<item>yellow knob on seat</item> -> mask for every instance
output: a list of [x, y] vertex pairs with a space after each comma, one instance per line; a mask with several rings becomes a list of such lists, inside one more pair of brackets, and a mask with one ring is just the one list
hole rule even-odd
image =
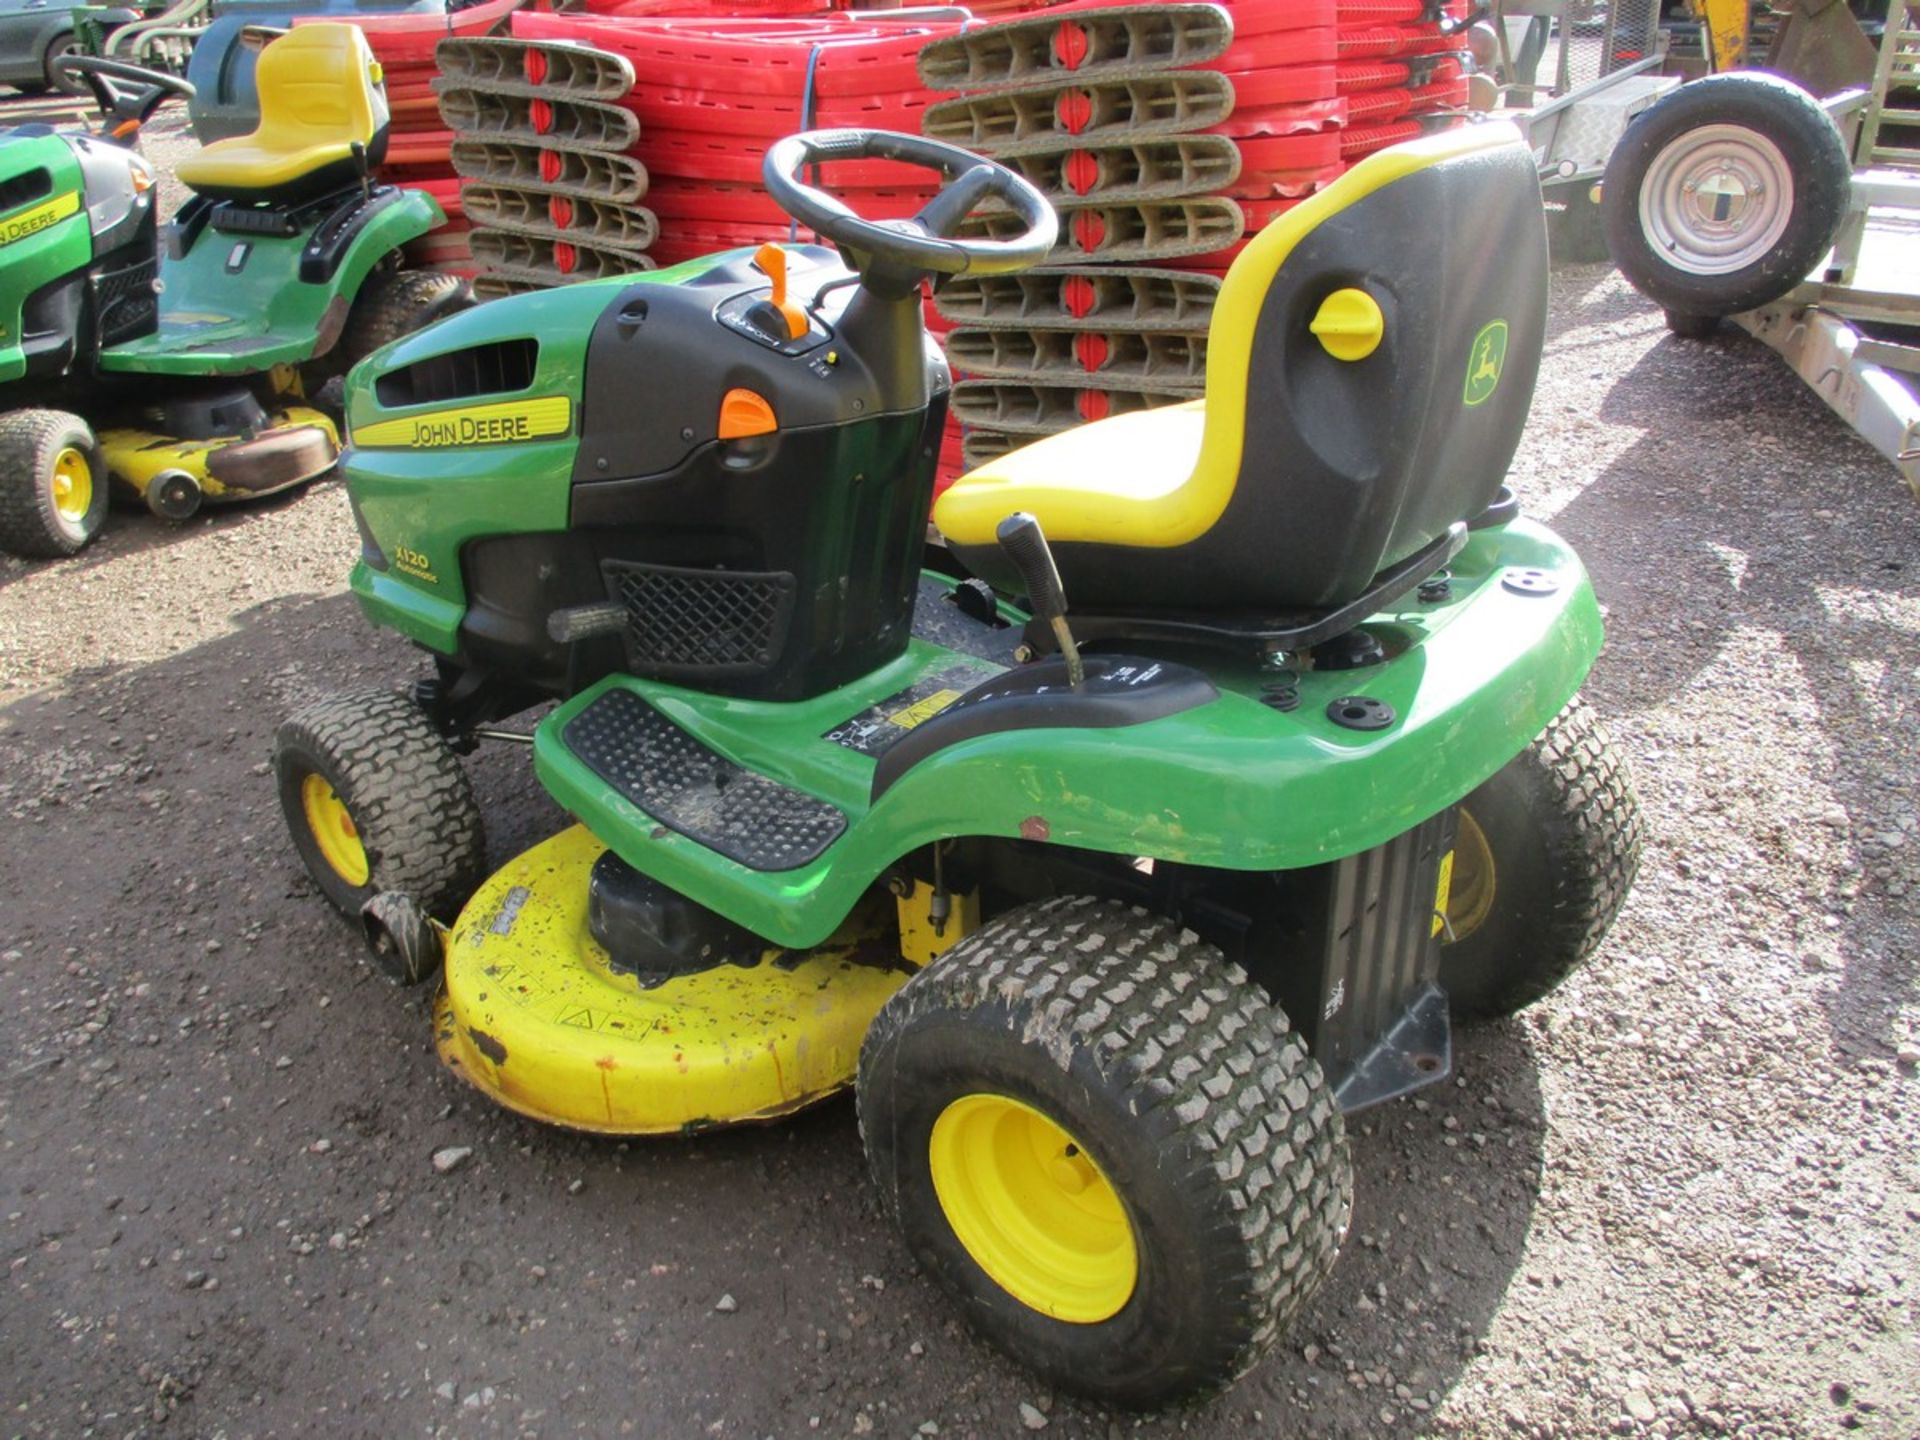
[[1364, 359], [1376, 350], [1384, 336], [1384, 319], [1380, 306], [1366, 291], [1356, 288], [1343, 288], [1332, 293], [1323, 301], [1309, 327], [1330, 355], [1339, 360], [1352, 362]]

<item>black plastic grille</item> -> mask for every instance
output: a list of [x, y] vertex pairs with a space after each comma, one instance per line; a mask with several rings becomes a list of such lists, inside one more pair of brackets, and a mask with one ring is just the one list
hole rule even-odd
[[375, 382], [376, 399], [386, 408], [526, 390], [532, 384], [538, 361], [539, 343], [530, 337], [483, 344], [434, 356], [380, 375]]
[[39, 167], [0, 180], [0, 214], [48, 196], [52, 190], [52, 179], [50, 171], [44, 167]]
[[150, 255], [119, 268], [96, 267], [90, 277], [98, 345], [103, 347], [152, 332], [157, 323], [158, 298], [154, 287], [158, 273], [157, 257]]
[[792, 573], [720, 571], [608, 561], [603, 566], [611, 598], [626, 610], [629, 657], [637, 673], [714, 675], [754, 673], [775, 667], [785, 647], [796, 584]]

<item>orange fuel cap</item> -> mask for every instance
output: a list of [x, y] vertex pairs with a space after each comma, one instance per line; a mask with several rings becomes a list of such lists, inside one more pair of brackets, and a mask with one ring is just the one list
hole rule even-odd
[[762, 244], [753, 261], [772, 281], [770, 302], [783, 318], [786, 324], [789, 339], [800, 339], [808, 333], [809, 322], [804, 309], [788, 298], [787, 253], [775, 243]]
[[771, 433], [777, 429], [777, 421], [770, 403], [756, 392], [743, 388], [731, 388], [725, 394], [721, 402], [718, 425], [718, 438], [725, 441]]

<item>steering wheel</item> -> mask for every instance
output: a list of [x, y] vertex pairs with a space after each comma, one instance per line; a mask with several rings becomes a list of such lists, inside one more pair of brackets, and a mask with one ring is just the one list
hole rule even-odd
[[[765, 157], [762, 174], [766, 190], [789, 215], [841, 247], [871, 289], [878, 271], [915, 284], [927, 274], [999, 275], [1026, 269], [1043, 261], [1056, 243], [1059, 222], [1051, 204], [1030, 182], [1005, 167], [960, 148], [920, 136], [878, 130], [842, 129], [801, 132], [776, 141]], [[797, 178], [806, 165], [858, 159], [888, 159], [935, 171], [948, 183], [910, 220], [869, 221], [856, 215], [842, 201]], [[1007, 240], [961, 240], [952, 235], [972, 209], [989, 196], [1003, 200], [1025, 226], [1024, 233]]]
[[[150, 119], [161, 103], [175, 95], [191, 100], [197, 92], [193, 84], [181, 77], [107, 57], [69, 55], [62, 58], [59, 65], [81, 75], [92, 92], [103, 116], [117, 123], [108, 127], [109, 138], [121, 139], [124, 125], [131, 122], [136, 129]], [[139, 88], [125, 89], [115, 81], [133, 81]]]

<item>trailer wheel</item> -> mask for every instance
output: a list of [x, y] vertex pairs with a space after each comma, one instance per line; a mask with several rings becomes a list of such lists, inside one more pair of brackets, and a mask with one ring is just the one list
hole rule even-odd
[[84, 420], [70, 413], [45, 409], [23, 409], [0, 415], [0, 550], [25, 558], [54, 558], [74, 554], [93, 540], [105, 523], [109, 497], [106, 471], [94, 434]]
[[1643, 825], [1624, 761], [1588, 708], [1577, 698], [1516, 758], [1461, 803], [1450, 877], [1439, 976], [1457, 1019], [1482, 1019], [1509, 1015], [1548, 994], [1595, 953], [1623, 904], [1639, 864]]
[[1229, 1382], [1259, 1359], [1334, 1263], [1350, 1211], [1352, 1178], [1341, 1118], [1320, 1069], [1278, 1008], [1215, 949], [1173, 923], [1114, 902], [1069, 896], [1018, 908], [990, 921], [909, 981], [875, 1019], [862, 1049], [857, 1089], [862, 1136], [882, 1207], [899, 1222], [910, 1250], [986, 1338], [1060, 1388], [1126, 1406], [1153, 1406]]
[[1710, 76], [1682, 86], [1635, 118], [1612, 153], [1602, 187], [1603, 222], [1613, 261], [1638, 291], [1669, 310], [1700, 316], [1728, 316], [1768, 304], [1797, 287], [1832, 244], [1846, 211], [1852, 174], [1846, 147], [1832, 120], [1810, 94], [1782, 78], [1752, 71]]
[[464, 769], [443, 738], [407, 696], [384, 690], [324, 698], [302, 709], [278, 727], [272, 757], [282, 811], [295, 849], [318, 888], [335, 907], [358, 924], [365, 903], [381, 892], [400, 892], [436, 918], [450, 920], [484, 877], [484, 825]]

